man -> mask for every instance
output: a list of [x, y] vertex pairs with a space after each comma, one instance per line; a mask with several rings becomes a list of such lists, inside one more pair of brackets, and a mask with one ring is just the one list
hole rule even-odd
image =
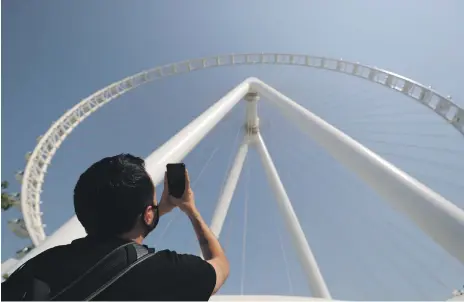
[[[154, 185], [144, 166], [144, 160], [128, 154], [122, 154], [117, 156], [105, 158], [94, 164], [81, 175], [74, 190], [74, 204], [76, 215], [88, 234], [87, 237], [75, 240], [71, 244], [52, 248], [30, 260], [7, 280], [2, 285], [2, 300], [26, 300], [31, 293], [24, 284], [30, 283], [31, 276], [40, 283], [48, 286], [47, 297], [62, 300], [63, 296], [56, 296], [77, 282], [100, 261], [117, 248], [132, 242], [143, 249], [142, 242], [158, 223], [158, 219], [177, 207], [189, 217], [199, 241], [205, 260], [193, 255], [181, 254], [168, 250], [160, 251], [142, 261], [96, 296], [93, 300], [123, 300], [127, 301], [148, 300], [207, 300], [223, 285], [229, 274], [229, 266], [228, 261], [218, 241], [205, 223], [196, 207], [187, 172], [185, 192], [181, 199], [177, 199], [169, 195], [166, 176], [161, 200], [157, 204]], [[128, 266], [137, 259], [136, 248], [127, 249], [127, 255], [111, 264], [108, 271], [118, 266]], [[90, 283], [88, 287], [98, 288], [100, 284]], [[66, 299], [71, 300], [76, 299], [67, 295]], [[90, 272], [104, 275], [105, 272]]]

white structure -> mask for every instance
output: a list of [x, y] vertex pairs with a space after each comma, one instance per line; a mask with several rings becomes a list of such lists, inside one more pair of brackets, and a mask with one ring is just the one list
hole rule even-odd
[[8, 226], [13, 233], [17, 236], [21, 238], [28, 238], [29, 236], [28, 229], [27, 231], [26, 225], [23, 219], [18, 218], [16, 219], [15, 219], [8, 221]]
[[459, 294], [453, 297], [446, 301], [464, 301], [464, 294]]
[[[355, 173], [396, 209], [409, 217], [427, 234], [460, 262], [464, 263], [464, 240], [456, 240], [464, 235], [464, 211], [331, 125], [271, 87], [256, 78], [248, 78], [229, 92], [217, 102], [149, 156], [146, 160], [146, 166], [156, 185], [162, 181], [166, 164], [172, 162], [180, 162], [221, 120], [242, 99], [247, 100], [246, 132], [218, 202], [211, 225], [212, 230], [219, 237], [249, 148], [256, 147], [260, 157], [303, 268], [313, 295], [318, 298], [331, 299], [328, 289], [287, 194], [260, 133], [257, 103], [260, 97], [272, 103], [313, 140], [323, 147], [337, 160]], [[220, 56], [177, 63], [145, 71], [115, 83], [88, 97], [64, 114], [47, 132], [41, 139], [29, 159], [24, 173], [21, 200], [26, 225], [33, 242], [37, 247], [23, 259], [13, 270], [26, 260], [53, 246], [66, 243], [86, 234], [75, 216], [47, 239], [42, 224], [39, 206], [41, 189], [47, 167], [60, 144], [75, 127], [94, 111], [118, 96], [140, 85], [163, 77], [205, 68], [238, 64], [283, 64], [326, 69], [360, 77], [398, 91], [427, 106], [464, 134], [464, 111], [450, 100], [433, 90], [411, 80], [381, 69], [347, 61], [302, 55], [274, 54], [243, 54]], [[241, 298], [215, 297], [216, 300], [240, 300]], [[250, 297], [246, 300], [262, 300], [270, 297]]]
[[18, 259], [12, 258], [7, 259], [9, 260], [4, 261], [1, 265], [2, 281], [4, 281], [4, 275], [9, 273], [14, 266], [18, 263]]

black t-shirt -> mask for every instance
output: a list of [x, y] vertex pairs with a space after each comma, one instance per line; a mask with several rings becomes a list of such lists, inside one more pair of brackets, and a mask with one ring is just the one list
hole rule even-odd
[[[156, 253], [133, 268], [104, 291], [97, 296], [95, 300], [115, 301], [142, 301], [173, 300], [208, 301], [216, 284], [216, 274], [214, 269], [210, 264], [199, 257], [185, 254], [181, 254], [168, 250], [164, 250]], [[71, 244], [52, 248], [40, 254], [27, 262], [24, 268], [33, 272], [33, 275], [51, 286], [52, 296], [75, 280], [113, 250], [128, 242], [118, 239], [113, 239], [104, 241], [85, 238], [74, 240]], [[2, 283], [2, 293], [11, 292], [11, 289], [19, 285], [14, 283], [14, 277]], [[21, 298], [7, 297], [13, 300]]]

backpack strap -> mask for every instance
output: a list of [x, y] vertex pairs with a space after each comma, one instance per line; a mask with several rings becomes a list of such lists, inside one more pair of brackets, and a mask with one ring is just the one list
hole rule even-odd
[[147, 252], [146, 254], [142, 256], [129, 266], [120, 272], [110, 280], [95, 291], [84, 300], [86, 301], [91, 301], [115, 282], [125, 275], [127, 273], [133, 268], [142, 262], [151, 257], [154, 253]]
[[[64, 301], [75, 300], [83, 300], [87, 301], [94, 298], [132, 268], [143, 260], [154, 254], [154, 249], [150, 249], [132, 242], [118, 247], [104, 257], [77, 279], [50, 299], [51, 301], [58, 300]], [[123, 254], [129, 259], [129, 266], [125, 265], [122, 269], [120, 265], [116, 265]]]

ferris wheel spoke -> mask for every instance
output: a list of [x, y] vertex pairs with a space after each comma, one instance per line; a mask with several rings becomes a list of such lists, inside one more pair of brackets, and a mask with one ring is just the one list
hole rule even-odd
[[232, 224], [231, 219], [227, 219], [227, 216], [226, 218], [224, 230], [225, 234], [221, 237], [223, 238], [222, 240], [220, 239], [223, 244], [223, 247], [226, 253], [226, 255], [228, 251], [230, 246], [232, 229]]
[[464, 153], [464, 150], [460, 150], [443, 147], [429, 146], [420, 145], [412, 143], [397, 142], [393, 141], [388, 141], [372, 138], [366, 138], [363, 140], [367, 142], [374, 143], [388, 145], [398, 146], [417, 149], [444, 152], [451, 154], [457, 155], [461, 157]]
[[[431, 251], [430, 247], [427, 247], [421, 243], [420, 245], [417, 239], [412, 238], [412, 236], [402, 228], [401, 228], [396, 224], [392, 223], [390, 219], [386, 217], [386, 215], [380, 212], [376, 212], [375, 221], [372, 215], [367, 215], [368, 211], [360, 212], [362, 217], [358, 221], [365, 221], [370, 222], [369, 225], [376, 226], [376, 230], [382, 229], [387, 232], [382, 232], [383, 234], [387, 233], [390, 240], [382, 240], [385, 241], [392, 242], [396, 249], [400, 249], [403, 255], [405, 255], [409, 258], [411, 262], [415, 262], [417, 264], [416, 267], [426, 272], [426, 275], [435, 282], [444, 288], [451, 291], [453, 286], [448, 285], [429, 268], [427, 264], [422, 261], [418, 260], [417, 255], [414, 255], [404, 247], [404, 244], [398, 239], [398, 235], [402, 235], [403, 237], [407, 237], [408, 242], [414, 242], [417, 246], [421, 246], [419, 250], [423, 251]], [[421, 290], [424, 300], [428, 295]], [[397, 230], [394, 232], [388, 232], [392, 227]], [[381, 232], [373, 231], [374, 234], [379, 234]], [[417, 287], [420, 285], [414, 285]], [[352, 223], [355, 221], [351, 221]], [[345, 184], [342, 185], [346, 186]]]
[[[359, 137], [366, 134], [386, 134], [392, 136], [398, 134], [398, 136], [405, 136], [410, 135], [411, 138], [430, 137], [445, 139], [456, 139], [456, 136], [442, 131], [442, 127], [430, 129], [431, 124], [415, 123], [411, 122], [395, 121], [396, 122], [378, 123], [374, 122], [370, 124], [368, 123], [362, 123], [356, 124], [350, 123], [342, 124], [341, 130], [349, 135], [355, 134]], [[412, 128], [416, 130], [419, 129], [416, 136], [416, 132], [410, 132]], [[434, 124], [435, 126], [440, 125]]]
[[[294, 289], [292, 280], [290, 272], [289, 265], [285, 251], [283, 242], [280, 229], [277, 226], [277, 224], [274, 224], [279, 241], [279, 245], [283, 259], [283, 261], [285, 268], [287, 282], [288, 286], [289, 294], [292, 295], [294, 294]], [[295, 163], [299, 163], [303, 162], [301, 155], [297, 152], [295, 153], [297, 154], [292, 155], [293, 160], [294, 158]], [[274, 145], [274, 139], [272, 139], [276, 136], [274, 135], [266, 139], [267, 142], [270, 150]], [[287, 145], [286, 147], [284, 147], [286, 155], [290, 153], [289, 147]], [[286, 176], [288, 176], [286, 172], [282, 173]]]
[[439, 183], [445, 184], [449, 186], [451, 186], [457, 189], [462, 190], [464, 189], [464, 185], [461, 183], [457, 183], [446, 179], [421, 172], [415, 172], [416, 175], [421, 177], [421, 178], [429, 180], [426, 182], [430, 183], [441, 182]]
[[[401, 159], [405, 159], [411, 162], [423, 163], [428, 166], [434, 166], [438, 168], [456, 170], [462, 170], [464, 168], [457, 164], [443, 163], [436, 159], [444, 157], [435, 155], [432, 159], [428, 158], [420, 158], [416, 156], [409, 155], [403, 155], [398, 149], [399, 143], [393, 141], [381, 140], [379, 144], [377, 139], [372, 144], [386, 146], [383, 148], [375, 148], [370, 150], [376, 151], [379, 155], [383, 156]], [[432, 185], [435, 183], [440, 183], [457, 190], [463, 190], [464, 186], [461, 184], [454, 181], [454, 178], [440, 176], [436, 176], [420, 171], [412, 171], [412, 177], [418, 177], [423, 182], [428, 179], [425, 183], [428, 185]], [[431, 146], [431, 147], [408, 143], [403, 143], [399, 145], [403, 145], [410, 146], [408, 148], [423, 149], [431, 151], [435, 153], [439, 152], [440, 154], [444, 150], [448, 151], [451, 154], [460, 157], [464, 152], [458, 151], [457, 150], [448, 148]], [[305, 164], [307, 160], [304, 156], [304, 152], [294, 152], [294, 148], [290, 150], [285, 150], [288, 157], [292, 159], [293, 162], [301, 164]], [[362, 143], [369, 143], [371, 140], [363, 138], [358, 140]], [[289, 148], [288, 144], [281, 144], [281, 141], [279, 145], [280, 148], [285, 147]], [[391, 145], [393, 151], [388, 150], [384, 148]]]
[[[365, 89], [353, 91], [340, 91], [333, 89], [323, 98], [324, 100], [333, 98], [337, 101], [330, 101], [324, 108], [316, 107], [312, 111], [317, 115], [325, 116], [328, 121], [336, 120], [342, 118], [347, 119], [357, 117], [366, 110], [366, 107], [373, 109], [391, 108], [391, 104], [387, 102], [379, 102], [378, 96], [370, 92]], [[320, 102], [322, 105], [328, 102]], [[350, 110], [344, 110], [344, 108], [350, 108]]]
[[247, 164], [247, 171], [245, 187], [244, 209], [243, 220], [244, 218], [242, 241], [242, 254], [241, 273], [240, 294], [244, 296], [245, 284], [246, 261], [247, 239], [247, 235], [248, 213], [249, 190], [249, 184], [251, 176], [250, 165], [251, 164]]
[[411, 119], [405, 120], [395, 120], [394, 122], [390, 121], [381, 121], [373, 119], [374, 120], [355, 120], [345, 123], [344, 126], [345, 127], [353, 125], [364, 127], [368, 126], [370, 127], [379, 126], [384, 129], [391, 125], [402, 126], [402, 127], [407, 126], [414, 126], [426, 129], [432, 125], [443, 125], [447, 122], [436, 120], [409, 120]]
[[[374, 248], [379, 259], [385, 260], [389, 259], [389, 263], [391, 263], [397, 269], [395, 270], [398, 275], [415, 290], [418, 295], [416, 300], [426, 300], [428, 295], [427, 294], [422, 287], [421, 284], [416, 281], [415, 278], [408, 277], [402, 268], [402, 265], [397, 258], [388, 253], [378, 244], [370, 244], [376, 248]], [[373, 238], [379, 233], [380, 227], [371, 220], [369, 231], [374, 235], [370, 236]], [[380, 241], [385, 242], [391, 242], [391, 238], [395, 238], [392, 234], [388, 235], [387, 234], [388, 240], [385, 237]], [[363, 214], [361, 219], [366, 222], [370, 220], [367, 214]], [[410, 258], [411, 255], [405, 254], [404, 256]], [[409, 263], [414, 260], [409, 259]], [[421, 267], [421, 271], [423, 271], [423, 267]], [[351, 223], [355, 222], [352, 219]], [[386, 234], [383, 231], [382, 234]], [[385, 232], [388, 234], [390, 232]]]
[[[359, 116], [357, 120], [362, 121], [370, 121], [371, 119], [376, 122], [378, 121], [382, 121], [382, 119], [387, 118], [386, 121], [389, 121], [394, 122], [399, 119], [404, 118], [408, 119], [408, 120], [412, 118], [424, 117], [428, 119], [432, 116], [429, 112], [405, 112], [397, 111], [395, 112], [380, 112], [364, 114], [360, 116]], [[437, 117], [432, 117], [435, 118]]]
[[[295, 152], [286, 144], [282, 144], [278, 142], [280, 146], [285, 146], [283, 150], [285, 158], [292, 158], [292, 162], [300, 167], [300, 170], [312, 171], [312, 165], [311, 161], [308, 161], [308, 158], [304, 156], [304, 152]], [[332, 213], [324, 207], [319, 207], [317, 217], [323, 221], [333, 223]], [[337, 242], [339, 242], [341, 246], [344, 246], [345, 251], [351, 249], [352, 245], [352, 240], [345, 235], [340, 235], [344, 232], [337, 233]], [[366, 270], [371, 277], [367, 280], [377, 280], [376, 284], [382, 286], [382, 282], [377, 276], [373, 276], [376, 272], [370, 270], [370, 266], [364, 262], [357, 264], [358, 269], [366, 268]], [[286, 186], [288, 192], [295, 192], [296, 186], [294, 182], [290, 181]], [[292, 179], [293, 177], [288, 170], [284, 169], [281, 173], [284, 179]], [[319, 179], [323, 182], [330, 179], [331, 175], [324, 172], [322, 172]], [[364, 289], [357, 289], [358, 296], [364, 296], [366, 300], [370, 300], [366, 292], [365, 294]], [[386, 294], [381, 297], [387, 297], [390, 295]], [[300, 191], [299, 188], [296, 192]], [[302, 216], [302, 213], [298, 214]], [[330, 284], [326, 284], [330, 287]], [[387, 289], [385, 292], [388, 293]], [[269, 142], [270, 146], [271, 142]]]
[[192, 183], [192, 189], [194, 189], [199, 181], [200, 181], [205, 171], [206, 171], [212, 160], [220, 148], [221, 147], [217, 147], [213, 148], [211, 153], [209, 157], [206, 161], [196, 178]]
[[221, 192], [224, 187], [227, 179], [228, 173], [230, 170], [232, 166], [234, 155], [235, 154], [234, 150], [237, 148], [239, 140], [239, 135], [241, 132], [241, 127], [237, 127], [237, 129], [236, 134], [231, 147], [230, 149], [231, 151], [229, 155], [228, 161], [227, 168], [224, 174], [222, 183], [221, 188]]
[[[380, 100], [377, 94], [366, 92], [360, 91], [360, 93], [346, 95], [346, 93], [338, 95], [338, 99], [347, 100], [338, 104], [355, 109], [351, 112], [341, 111], [332, 111], [333, 115], [344, 116], [356, 116], [360, 113], [362, 109], [370, 108], [370, 110], [381, 111], [381, 112], [386, 109], [391, 109], [392, 105], [391, 103]], [[351, 101], [355, 99], [357, 101]]]
[[[280, 248], [282, 255], [284, 263], [286, 274], [289, 291], [289, 294], [292, 295], [294, 294], [294, 288], [291, 276], [290, 271], [288, 260], [285, 251], [282, 237], [280, 229], [277, 226], [277, 224], [274, 224], [276, 231], [278, 235]], [[285, 154], [293, 153], [292, 158], [295, 159], [295, 163], [301, 163], [305, 160], [302, 160], [302, 155], [298, 152], [293, 152], [293, 150], [290, 150], [288, 144], [284, 144], [284, 150]], [[276, 141], [274, 138], [278, 136], [273, 135], [266, 139], [266, 143], [267, 142], [270, 150], [273, 148]], [[282, 176], [288, 176], [285, 169]], [[280, 129], [280, 127], [276, 127], [274, 128]], [[275, 218], [278, 220], [280, 217]], [[289, 158], [291, 157], [286, 157]]]
[[[375, 233], [379, 230], [384, 230], [383, 234], [388, 234], [388, 241], [384, 236], [383, 241], [385, 242], [389, 242], [391, 246], [394, 246], [396, 250], [400, 250], [402, 255], [408, 258], [408, 263], [416, 263], [415, 267], [421, 271], [422, 275], [427, 275], [431, 281], [432, 280], [444, 288], [451, 291], [453, 289], [448, 285], [440, 278], [436, 274], [432, 273], [429, 267], [428, 268], [428, 263], [418, 260], [417, 254], [413, 254], [407, 250], [401, 240], [399, 240], [398, 235], [405, 237], [405, 230], [395, 226], [396, 232], [394, 233], [388, 230], [392, 230], [388, 226], [394, 225], [392, 222], [383, 215], [382, 219], [376, 224], [373, 219], [373, 217], [364, 213], [362, 217], [364, 221], [370, 222], [370, 225], [377, 225]], [[411, 281], [422, 296], [423, 299], [427, 299], [427, 293], [421, 288], [419, 284]], [[423, 247], [422, 252], [426, 251], [430, 251], [430, 247]], [[408, 277], [402, 276], [406, 280], [410, 279]], [[394, 262], [398, 263], [395, 257]], [[401, 267], [399, 264], [397, 267]]]
[[[371, 215], [367, 215], [367, 211], [361, 214], [362, 220], [370, 222], [369, 226], [375, 225], [375, 222], [380, 222], [379, 224], [381, 228], [387, 231], [389, 242], [392, 242], [396, 249], [399, 249], [403, 252], [400, 254], [406, 255], [410, 260], [410, 262], [416, 262], [416, 267], [421, 269], [421, 271], [425, 272], [428, 277], [441, 286], [447, 290], [451, 291], [453, 287], [448, 284], [441, 278], [436, 274], [436, 270], [434, 270], [428, 266], [428, 263], [418, 260], [417, 254], [413, 254], [405, 248], [403, 243], [399, 240], [398, 236], [401, 235], [407, 238], [411, 246], [413, 242], [422, 252], [426, 251], [430, 252], [432, 248], [427, 247], [416, 238], [412, 237], [408, 232], [401, 228], [396, 224], [392, 223], [390, 219], [383, 214], [377, 213], [375, 221]], [[428, 295], [421, 290], [420, 291], [425, 299]], [[391, 228], [395, 228], [397, 230], [395, 232], [388, 232]], [[417, 283], [416, 287], [420, 286]], [[379, 220], [379, 214], [381, 218]], [[396, 235], [394, 237], [393, 233]], [[453, 268], [457, 269], [456, 267]]]
[[284, 263], [286, 274], [289, 290], [289, 294], [292, 295], [294, 294], [293, 289], [293, 285], [290, 273], [289, 265], [286, 254], [280, 230], [277, 227], [277, 232], [279, 240], [279, 243]]
[[361, 131], [367, 134], [377, 134], [395, 136], [395, 137], [402, 136], [406, 136], [411, 138], [418, 137], [440, 138], [454, 138], [456, 137], [452, 135], [448, 135], [445, 133], [422, 133], [402, 132], [393, 130], [388, 130], [388, 128], [385, 130], [379, 130], [368, 128], [357, 128], [359, 129], [354, 129], [348, 133]]
[[163, 241], [164, 237], [172, 223], [172, 222], [176, 220], [176, 219], [179, 215], [179, 211], [177, 211], [172, 215], [171, 216], [162, 232], [160, 233], [159, 238], [160, 239], [156, 240], [154, 245], [156, 246], [161, 242]]
[[[405, 247], [405, 244], [396, 237], [391, 235], [389, 236], [392, 240], [392, 245], [394, 245], [396, 249], [400, 249], [403, 255], [407, 255], [410, 260], [411, 261], [416, 263], [416, 267], [421, 269], [429, 278], [434, 280], [438, 284], [447, 290], [452, 291], [453, 287], [446, 283], [442, 278], [438, 276], [436, 272], [432, 271], [428, 264], [423, 261], [419, 260], [419, 258]], [[383, 220], [383, 229], [394, 228], [399, 232], [395, 234], [399, 234], [406, 238], [408, 242], [412, 242], [414, 240], [415, 245], [419, 246], [418, 242], [412, 238], [409, 234], [402, 229], [400, 229], [394, 224], [390, 221], [386, 220]], [[422, 245], [423, 251], [425, 250], [430, 251], [431, 249]]]
[[[378, 276], [378, 272], [370, 269], [374, 266], [363, 258], [364, 259], [357, 264], [357, 269], [365, 269], [365, 270], [369, 276], [368, 280], [379, 286], [384, 288], [385, 293], [381, 295], [383, 299], [388, 300], [389, 295], [389, 291], [385, 288], [383, 282]], [[343, 231], [344, 227], [341, 222], [333, 219], [333, 213], [325, 207], [319, 207], [318, 210], [317, 216], [320, 221], [329, 222], [332, 224], [340, 225], [340, 229]], [[337, 232], [337, 241], [343, 248], [344, 252], [353, 251], [353, 246], [352, 239], [347, 236], [344, 232]], [[362, 289], [357, 289], [358, 297], [365, 297], [361, 300], [371, 300], [374, 298], [369, 298], [369, 295], [365, 291], [365, 287], [362, 287]], [[322, 181], [329, 180], [331, 176], [325, 174], [321, 174], [320, 177]], [[297, 186], [293, 182], [289, 182], [288, 186], [289, 192]], [[308, 169], [311, 169], [309, 161], [305, 161], [303, 165], [306, 165]], [[287, 177], [291, 176], [288, 171], [281, 173]], [[346, 186], [344, 183], [342, 186]], [[330, 284], [327, 285], [330, 287]]]
[[409, 161], [411, 161], [428, 165], [439, 167], [444, 169], [448, 169], [453, 170], [462, 171], [464, 170], [464, 166], [457, 165], [453, 164], [436, 161], [432, 159], [419, 158], [415, 156], [402, 154], [399, 154], [395, 152], [385, 151], [379, 151], [379, 155], [384, 156], [390, 156], [396, 158], [401, 158], [406, 159]]
[[[459, 165], [447, 163], [443, 163], [432, 159], [420, 158], [416, 156], [410, 156], [401, 154], [397, 151], [392, 152], [392, 151], [381, 150], [374, 149], [379, 155], [389, 157], [389, 156], [406, 159], [412, 162], [423, 163], [429, 165], [440, 167], [444, 169], [449, 169], [462, 171], [464, 168]], [[429, 183], [438, 182], [457, 189], [462, 190], [464, 189], [464, 185], [444, 177], [440, 177], [434, 176], [424, 172], [418, 171], [414, 171], [413, 176], [419, 177], [422, 179], [430, 179]], [[288, 156], [291, 156], [294, 162], [297, 162], [304, 165], [307, 161], [302, 152], [295, 152], [292, 150], [288, 150]], [[438, 151], [447, 150], [454, 155], [460, 156], [460, 152], [452, 149], [448, 149], [432, 147], [432, 151]], [[391, 145], [397, 150], [399, 146], [404, 146], [404, 144], [393, 143], [386, 141], [382, 141], [382, 145]], [[423, 146], [416, 145], [412, 144], [405, 144], [410, 145], [414, 148], [423, 148]], [[371, 140], [365, 139], [361, 143], [371, 142]], [[375, 144], [379, 141], [374, 141]]]
[[[395, 229], [394, 232], [403, 236], [410, 245], [414, 245], [420, 248], [418, 250], [430, 252], [430, 259], [436, 258], [440, 256], [441, 252], [442, 252], [438, 246], [434, 246], [437, 247], [433, 249], [429, 246], [427, 246], [424, 242], [420, 240], [416, 237], [412, 235], [410, 231], [400, 227], [389, 219], [384, 219], [383, 221], [386, 229]], [[464, 271], [464, 267], [452, 266], [446, 268], [453, 271], [457, 275], [462, 275]], [[438, 271], [439, 267], [435, 266], [430, 270], [431, 276], [435, 276], [432, 271]], [[412, 257], [415, 258], [414, 254]], [[444, 282], [447, 287], [446, 283]]]
[[[277, 226], [277, 224], [274, 224], [279, 240], [279, 245], [283, 259], [284, 264], [285, 268], [287, 282], [288, 286], [289, 294], [292, 295], [294, 294], [294, 288], [291, 276], [290, 271], [288, 260], [285, 251], [282, 237], [280, 229]], [[283, 144], [283, 148], [284, 152], [288, 155], [287, 158], [289, 158], [291, 152], [291, 158], [294, 163], [301, 163], [305, 162], [303, 156], [298, 152], [292, 152], [295, 150], [290, 150], [290, 148], [287, 144]], [[276, 142], [279, 143], [277, 140], [275, 140], [276, 135], [272, 135], [265, 139], [268, 145], [270, 150], [272, 150]], [[286, 177], [283, 179], [288, 179], [287, 169], [282, 172], [282, 176]], [[274, 127], [279, 130], [280, 130], [280, 127]], [[275, 218], [278, 220], [280, 217]], [[272, 133], [276, 134], [275, 132]], [[282, 146], [282, 144], [279, 145]]]
[[[357, 220], [350, 219], [347, 223], [354, 224], [360, 221], [369, 221], [370, 228], [374, 227], [372, 233], [380, 234], [380, 228], [367, 213], [365, 213]], [[429, 273], [425, 274], [432, 279], [438, 284], [446, 289], [450, 289], [451, 287], [445, 283], [442, 279], [433, 275], [430, 268], [425, 268], [423, 269]], [[418, 284], [411, 284], [415, 289], [418, 295], [421, 299], [425, 299], [427, 296], [427, 294], [422, 287]], [[308, 161], [305, 162], [301, 160], [301, 157], [296, 157], [292, 154], [288, 154], [287, 156], [292, 156], [292, 160], [293, 159], [302, 165], [308, 165]], [[379, 215], [382, 217], [376, 216], [376, 221], [380, 221], [386, 224], [389, 222], [384, 215]], [[389, 259], [389, 255], [385, 254], [381, 249], [375, 253], [382, 256], [378, 258]], [[398, 275], [399, 273], [405, 281], [409, 280], [402, 271], [397, 271]], [[330, 214], [325, 211], [323, 213], [319, 213], [328, 219], [330, 219]], [[393, 259], [392, 262], [395, 263], [395, 267], [401, 267], [397, 261]], [[414, 256], [410, 253], [406, 254], [408, 258], [412, 258]], [[418, 263], [417, 268], [422, 267], [422, 263]], [[392, 237], [394, 238], [393, 234], [389, 233], [388, 238]], [[344, 229], [340, 222], [340, 229]], [[342, 186], [346, 187], [345, 183], [341, 183]], [[349, 239], [347, 239], [347, 244], [349, 247]], [[371, 265], [368, 264], [363, 267], [368, 267]], [[376, 244], [372, 244], [373, 247], [376, 247]], [[420, 250], [424, 251], [424, 247]], [[289, 186], [292, 186], [291, 182]], [[396, 234], [398, 234], [402, 231], [400, 231]], [[415, 261], [413, 258], [411, 261]], [[358, 211], [361, 213], [363, 211]], [[382, 281], [378, 280], [380, 283]], [[397, 239], [393, 241], [397, 241]]]
[[401, 126], [402, 128], [406, 127], [410, 127], [417, 124], [426, 129], [444, 122], [439, 120], [434, 119], [430, 119], [430, 116], [423, 119], [415, 118], [405, 117], [403, 118], [398, 118], [392, 119], [394, 118], [384, 119], [377, 118], [361, 119], [357, 119], [345, 122], [345, 125], [364, 125], [368, 127], [380, 125], [382, 128], [386, 128], [390, 126]]
[[339, 105], [340, 102], [337, 99], [332, 97], [336, 95], [337, 91], [333, 89], [332, 89], [328, 91], [326, 95], [314, 97], [314, 99], [311, 99], [309, 103], [308, 102], [308, 107], [311, 111], [316, 112], [328, 112], [330, 108], [334, 108]]
[[[367, 240], [372, 240], [376, 239], [380, 242], [374, 243], [373, 241], [369, 246], [374, 250], [372, 254], [377, 255], [377, 258], [384, 261], [388, 260], [394, 263], [396, 273], [402, 277], [406, 283], [407, 282], [411, 283], [422, 300], [427, 297], [419, 285], [412, 281], [400, 270], [401, 266], [396, 259], [389, 254], [381, 247], [379, 243], [383, 243], [387, 241], [384, 235], [380, 241], [379, 240], [379, 234], [384, 234], [386, 232], [379, 232], [380, 228], [379, 226], [380, 222], [386, 223], [386, 215], [376, 212], [375, 220], [366, 208], [364, 212], [359, 206], [357, 211], [360, 217], [356, 218], [347, 215], [345, 222], [332, 220], [332, 223], [338, 224], [340, 229], [343, 230], [345, 224], [356, 225], [364, 225], [367, 221], [369, 226], [366, 230], [373, 235], [365, 238]], [[370, 258], [368, 257], [364, 259], [365, 263], [365, 267], [374, 267], [376, 261], [372, 262]], [[370, 276], [375, 278], [380, 284], [384, 283], [379, 278], [375, 272], [371, 270]], [[347, 242], [346, 246], [350, 246], [350, 241], [347, 236], [343, 236]], [[341, 185], [344, 188], [348, 188], [347, 184], [343, 182]], [[327, 217], [329, 220], [330, 214], [325, 211]], [[387, 232], [388, 236], [392, 237], [391, 233]], [[389, 291], [385, 288], [384, 286], [384, 291]]]
[[[235, 150], [238, 143], [239, 135], [241, 131], [241, 128], [236, 125], [235, 125], [237, 129], [234, 140], [233, 140], [231, 145], [229, 149], [231, 150], [229, 156], [227, 167], [227, 169], [224, 176], [221, 187], [221, 191], [223, 190], [227, 178], [228, 172], [231, 168], [234, 154], [234, 150]], [[191, 240], [191, 244], [188, 246], [195, 246], [197, 240], [196, 236], [192, 236]], [[194, 254], [198, 254], [201, 255], [201, 249], [195, 248], [195, 250]], [[209, 162], [213, 159], [210, 157]], [[201, 174], [203, 171], [202, 169]]]

